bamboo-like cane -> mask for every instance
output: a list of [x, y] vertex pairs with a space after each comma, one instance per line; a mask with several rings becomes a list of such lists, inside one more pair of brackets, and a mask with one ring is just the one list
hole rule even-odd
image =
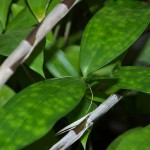
[[24, 39], [12, 53], [2, 64], [0, 67], [0, 87], [4, 85], [10, 77], [15, 71], [20, 64], [21, 64], [29, 57], [33, 50], [37, 45], [46, 35], [65, 15], [69, 12], [71, 8], [77, 4], [80, 0], [62, 0], [61, 3], [57, 4], [56, 6], [43, 20], [29, 35], [26, 39]]
[[93, 111], [85, 116], [66, 127], [59, 132], [57, 133], [59, 134], [63, 133], [69, 129], [71, 129], [61, 140], [49, 149], [50, 150], [64, 150], [66, 149], [81, 137], [85, 132], [88, 129], [93, 125], [95, 120], [102, 116], [113, 107], [113, 106], [119, 102], [122, 97], [122, 96], [115, 94], [114, 94], [109, 97], [98, 107]]

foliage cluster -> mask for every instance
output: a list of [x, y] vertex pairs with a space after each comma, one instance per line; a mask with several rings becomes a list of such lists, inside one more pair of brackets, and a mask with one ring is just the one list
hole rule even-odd
[[[0, 89], [0, 150], [33, 149], [46, 150], [59, 139], [54, 133], [64, 126], [80, 118], [85, 115], [91, 103], [90, 112], [94, 109], [110, 95], [114, 93], [119, 92], [125, 97], [127, 109], [133, 113], [141, 113], [150, 114], [149, 104], [150, 82], [150, 70], [147, 66], [150, 62], [150, 39], [143, 40], [139, 40], [136, 45], [140, 45], [140, 50], [135, 53], [136, 47], [131, 47], [136, 40], [145, 32], [142, 37], [145, 37], [150, 20], [150, 7], [148, 3], [144, 1], [132, 0], [96, 0], [83, 0], [50, 32], [47, 35], [37, 46], [29, 59], [23, 64], [19, 68], [7, 84]], [[13, 50], [31, 31], [61, 0], [0, 0], [0, 62], [2, 63], [5, 58], [10, 55]], [[150, 149], [150, 127], [146, 123], [147, 127], [133, 129], [120, 136], [108, 146], [107, 150], [122, 150], [126, 149], [143, 150]], [[90, 131], [80, 140], [85, 150]], [[134, 100], [134, 106], [130, 104], [129, 100], [132, 96]], [[128, 48], [132, 49], [132, 53], [127, 53]], [[144, 66], [139, 66], [139, 64], [144, 64]], [[137, 106], [135, 111], [132, 109]], [[130, 55], [130, 58], [125, 57]], [[93, 98], [90, 97], [93, 93]]]

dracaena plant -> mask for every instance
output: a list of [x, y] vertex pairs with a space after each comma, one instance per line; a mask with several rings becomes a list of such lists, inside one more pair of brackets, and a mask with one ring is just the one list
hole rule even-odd
[[[142, 51], [139, 56], [135, 58], [136, 53], [127, 54], [127, 51], [132, 45], [142, 34], [148, 26], [150, 21], [150, 7], [148, 2], [135, 0], [126, 1], [118, 0], [91, 1], [87, 0], [82, 1], [76, 0], [15, 0], [1, 0], [0, 9], [0, 63], [1, 61], [0, 71], [0, 150], [32, 150], [30, 149], [49, 150], [66, 149], [72, 144], [79, 139], [84, 149], [88, 148], [86, 145], [89, 134], [93, 132], [91, 129], [96, 120], [103, 115], [121, 99], [135, 95], [137, 96], [141, 92], [146, 95], [150, 92], [150, 68], [134, 65], [141, 60], [147, 64], [149, 63], [149, 51], [150, 43], [148, 39], [145, 48], [139, 47]], [[150, 148], [149, 142], [150, 126], [133, 129], [120, 136], [108, 146], [107, 150], [116, 150], [133, 149], [138, 150]], [[68, 131], [68, 133], [60, 140], [55, 134], [60, 130], [59, 134]], [[128, 66], [123, 66], [122, 63], [126, 64], [130, 60], [124, 58], [129, 55], [133, 63]], [[92, 147], [91, 142], [88, 142], [90, 147]], [[64, 126], [68, 126], [61, 130]], [[140, 42], [141, 46], [144, 43]]]

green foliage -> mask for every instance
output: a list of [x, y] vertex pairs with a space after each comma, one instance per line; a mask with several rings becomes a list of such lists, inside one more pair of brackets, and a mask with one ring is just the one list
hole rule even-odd
[[149, 126], [142, 128], [138, 128], [132, 129], [128, 131], [120, 136], [111, 144], [110, 145], [107, 149], [108, 150], [124, 150], [129, 149], [129, 150], [134, 148], [136, 150], [149, 150], [150, 146], [150, 138], [149, 140], [150, 132], [150, 126]]
[[145, 93], [150, 93], [150, 79], [149, 81], [150, 77], [150, 69], [145, 67], [137, 67], [134, 66], [130, 67], [121, 67], [119, 71], [114, 72], [114, 78], [116, 78], [118, 82], [116, 83], [118, 84], [114, 85], [122, 89], [130, 89], [138, 91], [147, 92]]
[[[94, 1], [85, 0], [78, 4], [78, 7], [71, 11], [68, 16], [63, 19], [37, 46], [29, 58], [19, 69], [4, 87], [0, 89], [0, 150], [12, 150], [21, 149], [27, 146], [26, 150], [31, 149], [37, 141], [37, 145], [42, 141], [38, 140], [49, 132], [53, 133], [63, 127], [66, 122], [73, 122], [95, 109], [99, 103], [103, 102], [109, 95], [124, 89], [123, 96], [128, 98], [133, 96], [137, 100], [134, 104], [138, 113], [143, 113], [150, 114], [148, 110], [150, 87], [150, 70], [148, 67], [136, 66], [121, 66], [122, 61], [126, 54], [128, 49], [140, 36], [146, 29], [150, 22], [150, 7], [146, 2], [135, 0], [126, 1], [120, 0], [115, 1], [111, 0], [92, 0]], [[5, 56], [9, 56], [17, 46], [31, 31], [60, 1], [60, 0], [1, 0], [0, 11], [0, 64], [4, 60]], [[150, 130], [149, 126], [142, 128], [134, 129], [123, 134], [116, 139], [108, 148], [108, 150], [117, 150], [130, 149], [134, 148], [136, 150], [143, 149], [147, 150], [150, 149], [149, 140]], [[149, 65], [149, 46], [150, 42], [148, 41], [142, 51], [134, 62], [135, 65], [139, 62], [143, 62]], [[89, 130], [80, 140], [85, 150], [88, 137], [93, 130]], [[50, 144], [54, 139], [48, 135]], [[68, 22], [71, 23], [71, 27], [68, 27]], [[54, 125], [60, 122], [58, 127]]]
[[64, 78], [60, 79], [52, 79], [40, 82], [33, 85], [25, 89], [9, 100], [9, 102], [4, 105], [0, 111], [1, 115], [0, 118], [1, 122], [0, 127], [1, 128], [0, 133], [0, 144], [2, 149], [12, 150], [13, 149], [18, 149], [27, 144], [31, 143], [35, 140], [42, 136], [51, 129], [58, 119], [64, 116], [69, 112], [79, 103], [83, 96], [85, 91], [85, 83], [83, 79], [77, 78]]
[[0, 21], [3, 26], [3, 30], [5, 28], [8, 15], [9, 8], [12, 1], [13, 0], [1, 0], [0, 11]]
[[6, 56], [10, 55], [10, 54], [17, 46], [22, 40], [24, 38], [30, 33], [32, 29], [31, 28], [29, 29], [17, 30], [3, 34], [0, 35], [0, 45], [1, 51], [0, 49], [0, 54]]
[[112, 3], [99, 11], [98, 11], [90, 21], [87, 26], [84, 32], [82, 39], [81, 47], [80, 60], [81, 69], [85, 77], [90, 73], [100, 68], [109, 63], [121, 54], [131, 46], [135, 40], [139, 37], [148, 24], [150, 19], [150, 8], [145, 6], [144, 4], [134, 3], [134, 5], [129, 4], [125, 2], [125, 4]]
[[149, 64], [150, 62], [150, 58], [149, 60], [150, 56], [150, 38], [149, 38], [143, 50], [137, 59], [137, 61], [142, 63]]
[[8, 25], [7, 28], [6, 32], [10, 31], [14, 31], [20, 29], [26, 29], [30, 28], [38, 23], [37, 22], [37, 21], [35, 17], [34, 17], [29, 9], [30, 8], [25, 8], [19, 12]]
[[50, 1], [51, 0], [36, 1], [38, 0], [27, 0], [27, 1], [29, 5], [29, 6], [34, 14], [38, 20], [40, 22], [45, 16], [46, 10]]
[[5, 102], [6, 104], [8, 100], [15, 95], [15, 93], [12, 89], [7, 86], [2, 86], [4, 87], [0, 88], [0, 108], [2, 108], [5, 104]]
[[54, 54], [53, 58], [51, 58], [49, 62], [48, 61], [46, 65], [48, 69], [55, 77], [57, 77], [61, 78], [59, 77], [70, 76], [79, 76], [78, 73], [71, 63], [68, 59], [66, 55], [65, 55], [63, 51], [60, 50], [55, 53], [57, 54]]

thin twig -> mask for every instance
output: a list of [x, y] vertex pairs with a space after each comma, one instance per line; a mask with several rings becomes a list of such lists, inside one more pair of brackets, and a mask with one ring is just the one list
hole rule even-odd
[[119, 102], [122, 97], [123, 96], [116, 95], [118, 94], [114, 94], [109, 97], [98, 107], [93, 111], [87, 115], [78, 120], [61, 130], [59, 133], [63, 133], [69, 129], [71, 129], [66, 136], [65, 136], [57, 143], [52, 147], [48, 150], [64, 150], [66, 149], [81, 137], [84, 133], [89, 128], [93, 125], [94, 121], [98, 119], [98, 118], [102, 116], [116, 104]]
[[65, 15], [69, 12], [71, 8], [77, 4], [80, 0], [62, 0], [61, 3], [57, 4], [56, 6], [46, 17], [29, 35], [26, 39], [24, 39], [12, 53], [3, 63], [0, 67], [0, 87], [7, 82], [7, 81], [10, 77], [15, 71], [20, 64], [21, 64], [29, 57], [33, 50], [38, 44], [46, 35]]

